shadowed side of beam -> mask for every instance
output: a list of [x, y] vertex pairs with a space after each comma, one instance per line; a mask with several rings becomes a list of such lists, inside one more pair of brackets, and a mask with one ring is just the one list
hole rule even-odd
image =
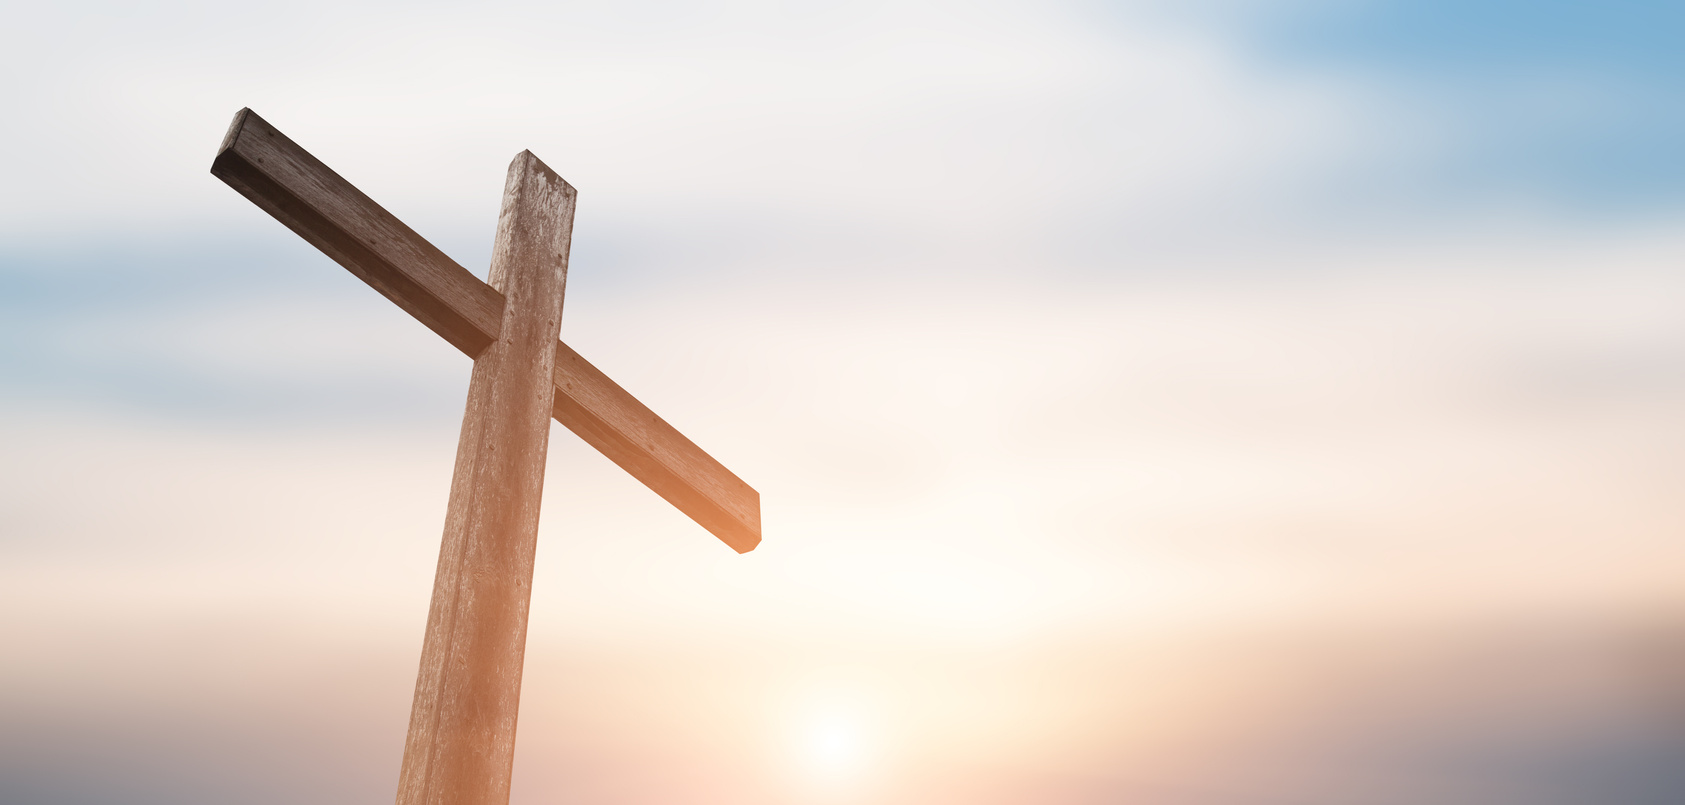
[[214, 174], [469, 356], [475, 357], [498, 336], [503, 310], [503, 296], [447, 256], [249, 109], [238, 112], [211, 169]]
[[[504, 296], [454, 261], [249, 109], [237, 113], [210, 171], [469, 356], [476, 357], [500, 334]], [[557, 342], [553, 417], [735, 550], [746, 553], [760, 542], [759, 494], [572, 350]]]

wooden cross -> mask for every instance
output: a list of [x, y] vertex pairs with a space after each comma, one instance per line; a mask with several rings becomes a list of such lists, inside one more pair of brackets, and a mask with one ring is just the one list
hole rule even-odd
[[528, 151], [517, 155], [508, 170], [488, 283], [482, 282], [250, 110], [237, 112], [210, 171], [474, 360], [397, 796], [397, 805], [507, 805], [549, 421], [553, 417], [741, 554], [760, 542], [759, 494], [557, 339], [577, 191]]

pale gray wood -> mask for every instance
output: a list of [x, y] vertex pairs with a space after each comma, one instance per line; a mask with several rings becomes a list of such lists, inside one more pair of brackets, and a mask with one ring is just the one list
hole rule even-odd
[[553, 393], [553, 376], [576, 191], [529, 152], [520, 153], [510, 167], [492, 259], [491, 282], [506, 297], [499, 336], [477, 356], [471, 378], [397, 798], [398, 805], [506, 805], [509, 794], [528, 611]]
[[[498, 337], [504, 301], [501, 294], [459, 265], [250, 110], [238, 112], [212, 166], [212, 172], [472, 358]], [[761, 540], [758, 493], [564, 344], [557, 343], [554, 417], [738, 552], [752, 550]]]

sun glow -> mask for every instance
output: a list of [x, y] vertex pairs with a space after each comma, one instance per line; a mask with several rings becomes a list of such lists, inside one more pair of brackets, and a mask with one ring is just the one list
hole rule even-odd
[[791, 759], [799, 773], [803, 787], [815, 793], [839, 794], [857, 790], [871, 775], [877, 753], [876, 719], [872, 718], [873, 709], [865, 696], [856, 690], [828, 687], [809, 691], [798, 700], [790, 736]]
[[834, 782], [857, 777], [863, 769], [865, 735], [859, 720], [843, 713], [833, 713], [816, 718], [807, 728], [803, 749], [805, 765], [810, 775], [817, 779]]

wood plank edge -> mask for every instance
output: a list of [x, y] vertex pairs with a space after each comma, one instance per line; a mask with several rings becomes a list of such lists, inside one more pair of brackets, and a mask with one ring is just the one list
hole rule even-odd
[[222, 142], [216, 152], [219, 157], [225, 152], [232, 148], [249, 117], [258, 117], [248, 106], [236, 112]]

